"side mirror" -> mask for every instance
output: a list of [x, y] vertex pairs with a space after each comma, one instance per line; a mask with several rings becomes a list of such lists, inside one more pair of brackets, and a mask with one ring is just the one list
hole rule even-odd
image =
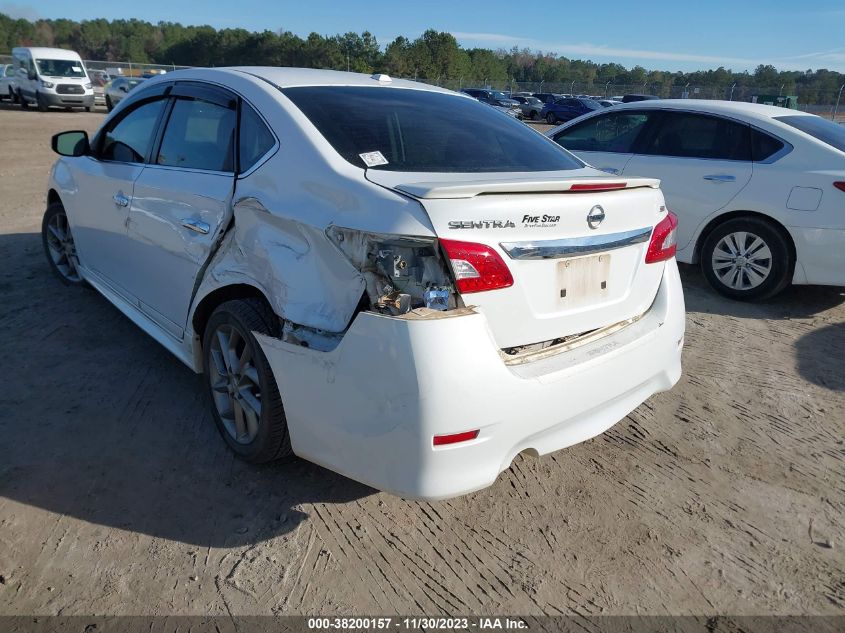
[[125, 85], [121, 85], [118, 89], [126, 93], [127, 91], [128, 93], [128, 87]]
[[60, 155], [65, 156], [75, 157], [87, 155], [90, 149], [89, 141], [87, 132], [83, 131], [69, 131], [56, 134], [52, 137], [51, 146], [54, 152]]
[[34, 70], [29, 70], [27, 74], [27, 78], [30, 80], [34, 80], [37, 79], [37, 76]]

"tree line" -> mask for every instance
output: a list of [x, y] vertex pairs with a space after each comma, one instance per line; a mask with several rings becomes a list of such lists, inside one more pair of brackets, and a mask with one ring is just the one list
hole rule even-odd
[[462, 48], [451, 34], [430, 29], [414, 40], [400, 36], [382, 48], [370, 32], [327, 35], [312, 33], [304, 38], [286, 30], [253, 32], [242, 29], [215, 29], [209, 26], [190, 26], [169, 22], [152, 23], [141, 20], [95, 20], [41, 19], [34, 21], [14, 19], [0, 12], [0, 52], [9, 52], [15, 45], [53, 46], [75, 50], [85, 59], [194, 66], [264, 65], [326, 68], [370, 73], [375, 71], [453, 86], [488, 85], [503, 86], [512, 81], [559, 86], [575, 82], [579, 85], [599, 86], [608, 83], [621, 86], [643, 86], [643, 90], [657, 94], [668, 94], [675, 88], [690, 85], [728, 88], [734, 84], [761, 92], [778, 90], [785, 94], [798, 94], [804, 103], [832, 104], [845, 80], [845, 74], [823, 69], [800, 71], [780, 71], [770, 65], [760, 65], [752, 72], [737, 72], [724, 68], [684, 73], [645, 69], [642, 65], [629, 68], [617, 63], [597, 63], [526, 49]]

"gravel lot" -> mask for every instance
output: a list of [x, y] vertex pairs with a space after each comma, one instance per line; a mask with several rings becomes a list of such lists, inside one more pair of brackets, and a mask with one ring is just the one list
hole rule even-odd
[[49, 273], [39, 235], [50, 163], [49, 135], [64, 129], [95, 129], [103, 114], [24, 112], [2, 105], [0, 157], [0, 347], [5, 366], [0, 393], [0, 614], [310, 614], [321, 613], [584, 614], [845, 614], [845, 290], [813, 287], [793, 289], [765, 305], [733, 304], [710, 293], [697, 269], [683, 268], [688, 314], [684, 378], [672, 392], [653, 397], [603, 436], [548, 457], [519, 459], [490, 489], [449, 502], [415, 503], [382, 494], [303, 461], [253, 468], [231, 457], [206, 411], [201, 381], [93, 291], [65, 288]]

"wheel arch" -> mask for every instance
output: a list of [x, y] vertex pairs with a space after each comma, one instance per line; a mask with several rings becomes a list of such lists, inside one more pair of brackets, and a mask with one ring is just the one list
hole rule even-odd
[[733, 210], [716, 216], [709, 221], [699, 233], [696, 239], [691, 263], [698, 264], [700, 259], [701, 250], [705, 241], [710, 233], [720, 225], [732, 219], [745, 218], [754, 218], [764, 221], [769, 224], [779, 232], [784, 238], [789, 248], [793, 263], [797, 262], [797, 255], [795, 243], [791, 235], [785, 226], [779, 221], [770, 215], [754, 211], [746, 210]]
[[191, 316], [191, 323], [197, 343], [196, 347], [198, 351], [201, 350], [203, 336], [209, 319], [216, 308], [226, 301], [251, 298], [260, 300], [267, 304], [268, 308], [272, 311], [272, 304], [262, 290], [254, 285], [243, 283], [238, 283], [218, 287], [208, 293], [199, 300]]
[[47, 201], [48, 205], [56, 203], [63, 204], [61, 199], [58, 193], [54, 188], [49, 188], [47, 195]]

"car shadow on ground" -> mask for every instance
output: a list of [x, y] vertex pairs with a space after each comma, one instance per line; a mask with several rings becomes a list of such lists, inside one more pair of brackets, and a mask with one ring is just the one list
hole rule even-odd
[[845, 288], [826, 286], [792, 286], [770, 299], [759, 302], [749, 302], [735, 301], [721, 296], [710, 287], [697, 265], [679, 264], [687, 311], [727, 315], [739, 318], [788, 319], [809, 317], [837, 306], [845, 302]]
[[798, 370], [803, 379], [833, 391], [845, 391], [845, 374], [842, 370], [845, 353], [845, 324], [841, 322], [827, 325], [809, 332], [799, 339], [796, 344], [796, 357], [798, 364]]
[[[298, 506], [305, 503], [347, 503], [374, 493], [372, 489], [297, 458], [254, 467], [235, 458], [222, 441], [209, 414], [202, 379], [179, 362], [91, 289], [63, 286], [47, 268], [38, 234], [0, 235], [0, 349], [14, 362], [0, 392], [0, 497], [90, 522], [205, 547], [231, 547], [263, 541], [292, 531], [308, 517]], [[15, 512], [6, 505], [4, 515]]]

